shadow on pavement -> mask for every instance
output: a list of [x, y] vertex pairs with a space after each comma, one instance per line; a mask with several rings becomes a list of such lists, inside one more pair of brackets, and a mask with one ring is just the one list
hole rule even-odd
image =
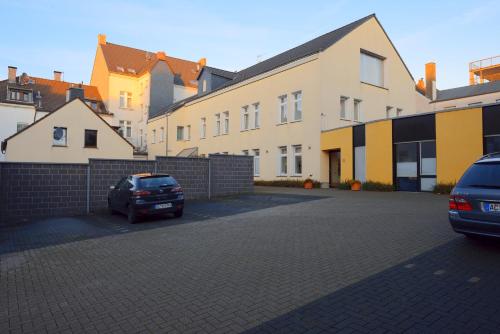
[[464, 237], [458, 237], [448, 243], [433, 249], [406, 262], [372, 276], [267, 322], [248, 331], [248, 333], [299, 333], [340, 332], [383, 333], [387, 332], [440, 333], [457, 332], [461, 333], [484, 332], [498, 333], [500, 326], [500, 240], [469, 240]]

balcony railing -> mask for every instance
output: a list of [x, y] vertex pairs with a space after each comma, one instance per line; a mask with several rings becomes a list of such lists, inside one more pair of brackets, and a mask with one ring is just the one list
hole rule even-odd
[[469, 65], [469, 70], [472, 71], [494, 66], [500, 65], [500, 55], [483, 59], [471, 62]]

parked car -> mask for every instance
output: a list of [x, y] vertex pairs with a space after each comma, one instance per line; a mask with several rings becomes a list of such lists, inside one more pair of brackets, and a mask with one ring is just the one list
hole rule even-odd
[[184, 200], [184, 196], [182, 188], [174, 178], [168, 175], [160, 174], [143, 173], [123, 177], [115, 186], [111, 186], [108, 196], [108, 208], [111, 213], [120, 212], [126, 214], [130, 223], [135, 223], [138, 217], [155, 214], [173, 213], [177, 217], [183, 216]]
[[479, 236], [487, 236], [500, 237], [500, 153], [495, 153], [484, 156], [474, 163], [464, 174], [452, 191], [449, 200], [449, 220], [453, 228], [456, 232], [464, 234], [470, 237]]

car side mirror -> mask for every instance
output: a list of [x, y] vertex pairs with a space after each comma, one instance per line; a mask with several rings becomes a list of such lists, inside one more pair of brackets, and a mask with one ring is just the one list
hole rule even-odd
[[114, 190], [115, 188], [115, 186], [110, 186], [109, 188], [110, 190]]

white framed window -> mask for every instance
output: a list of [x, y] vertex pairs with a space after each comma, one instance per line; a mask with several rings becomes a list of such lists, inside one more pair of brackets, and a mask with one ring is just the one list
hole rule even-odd
[[249, 129], [249, 110], [248, 106], [243, 106], [241, 109], [241, 131], [244, 131]]
[[386, 106], [386, 118], [388, 119], [392, 117], [392, 113], [393, 107], [391, 106]]
[[123, 137], [130, 138], [132, 135], [132, 125], [131, 121], [124, 120], [120, 120], [119, 123], [119, 132]]
[[132, 106], [132, 92], [120, 91], [119, 106], [121, 108], [131, 108]]
[[260, 150], [258, 149], [253, 149], [254, 163], [254, 176], [260, 176]]
[[176, 137], [177, 141], [181, 141], [184, 140], [184, 127], [182, 126], [177, 126], [177, 130]]
[[300, 91], [296, 91], [298, 92], [293, 93], [294, 101], [294, 121], [298, 121], [302, 120], [302, 92]]
[[283, 95], [278, 97], [279, 105], [279, 123], [287, 123], [287, 95]]
[[18, 122], [17, 125], [17, 132], [21, 131], [23, 129], [28, 126], [28, 123], [22, 122]]
[[353, 120], [357, 122], [360, 122], [362, 118], [361, 115], [361, 102], [363, 102], [359, 99], [354, 99], [353, 112]]
[[53, 145], [56, 146], [67, 146], [67, 128], [65, 127], [54, 127], [53, 130]]
[[206, 92], [207, 88], [207, 81], [205, 80], [203, 80], [202, 87], [202, 92]]
[[242, 154], [248, 156], [249, 154], [249, 150], [242, 150]]
[[288, 172], [288, 161], [287, 148], [286, 146], [282, 146], [278, 148], [278, 154], [279, 152], [278, 159], [278, 175], [281, 176], [286, 176]]
[[383, 67], [384, 57], [378, 56], [374, 54], [361, 51], [360, 56], [360, 79], [362, 82], [382, 87], [384, 86]]
[[165, 132], [164, 127], [160, 127], [160, 133], [159, 142], [164, 142], [165, 140]]
[[223, 113], [224, 119], [224, 123], [223, 132], [224, 134], [228, 134], [229, 132], [229, 111], [227, 111]]
[[402, 115], [403, 109], [399, 108], [397, 108], [396, 111], [396, 116], [398, 116], [398, 117]]
[[156, 143], [156, 129], [153, 129], [152, 132], [152, 140], [151, 138], [152, 144], [154, 144]]
[[293, 164], [294, 164], [293, 168], [293, 172], [295, 176], [299, 176], [302, 175], [302, 146], [300, 145], [294, 145], [293, 147], [292, 145], [293, 159]]
[[183, 139], [187, 140], [191, 140], [191, 125], [187, 125], [186, 128], [185, 134], [185, 138]]
[[260, 128], [260, 103], [255, 103], [253, 104], [254, 112], [254, 128], [256, 129]]
[[201, 118], [200, 123], [200, 137], [201, 139], [205, 139], [206, 137], [206, 118]]
[[340, 98], [340, 115], [339, 115], [341, 120], [346, 120], [347, 118], [347, 101], [349, 98], [350, 97], [342, 96]]
[[143, 139], [143, 130], [141, 129], [140, 128], [139, 133], [140, 147], [143, 147], [144, 142]]
[[219, 113], [215, 115], [215, 136], [219, 136], [221, 133], [221, 117], [220, 113]]

